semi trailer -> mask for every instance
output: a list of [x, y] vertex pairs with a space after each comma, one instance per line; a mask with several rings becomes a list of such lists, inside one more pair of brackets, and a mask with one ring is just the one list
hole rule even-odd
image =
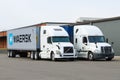
[[53, 60], [60, 59], [72, 59], [76, 58], [76, 56], [73, 44], [70, 42], [68, 33], [64, 30], [64, 28], [57, 26], [31, 26], [27, 27], [20, 28], [9, 30], [7, 32], [7, 43], [8, 53], [8, 57], [16, 57], [19, 53], [20, 57], [27, 57], [29, 52], [30, 55], [30, 58], [34, 60], [43, 59], [49, 59]]
[[76, 53], [78, 58], [86, 58], [90, 60], [101, 59], [112, 60], [114, 57], [114, 51], [112, 47], [109, 43], [107, 43], [103, 33], [102, 32], [98, 27], [91, 25], [63, 25], [65, 26], [60, 26], [62, 27], [68, 32], [70, 39], [70, 41], [74, 44], [75, 52]]

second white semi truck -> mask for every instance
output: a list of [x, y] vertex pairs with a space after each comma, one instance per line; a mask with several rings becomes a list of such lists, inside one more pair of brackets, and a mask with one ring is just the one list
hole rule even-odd
[[68, 33], [61, 27], [57, 26], [39, 26], [41, 27], [35, 26], [28, 26], [30, 27], [26, 27], [10, 30], [7, 31], [7, 41], [8, 53], [8, 57], [15, 57], [17, 53], [18, 54], [22, 57], [27, 57], [27, 53], [30, 53], [30, 58], [34, 60], [34, 59], [36, 60], [41, 58], [54, 60], [58, 59], [69, 58], [67, 59], [72, 59], [76, 58], [76, 55], [74, 51], [74, 47], [72, 43], [70, 42]]
[[60, 26], [62, 27], [67, 31], [70, 37], [70, 41], [73, 43], [76, 50], [77, 57], [80, 58], [86, 58], [90, 60], [101, 59], [112, 60], [114, 57], [114, 52], [112, 46], [108, 43], [106, 41], [104, 35], [101, 30], [97, 27], [92, 25], [76, 25], [74, 26], [66, 25], [64, 26]]

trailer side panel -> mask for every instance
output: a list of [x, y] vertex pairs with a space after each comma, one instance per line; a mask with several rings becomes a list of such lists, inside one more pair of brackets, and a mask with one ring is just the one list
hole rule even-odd
[[7, 45], [9, 50], [37, 50], [37, 46], [39, 49], [39, 45], [36, 44], [40, 41], [37, 42], [37, 35], [39, 35], [39, 31], [37, 31], [37, 27], [33, 26], [34, 27], [27, 27], [18, 29], [10, 30], [7, 32]]
[[74, 32], [74, 26], [64, 25], [66, 26], [60, 26], [63, 27], [68, 33], [70, 38], [70, 42], [74, 43], [74, 38], [73, 34], [74, 36], [73, 30]]

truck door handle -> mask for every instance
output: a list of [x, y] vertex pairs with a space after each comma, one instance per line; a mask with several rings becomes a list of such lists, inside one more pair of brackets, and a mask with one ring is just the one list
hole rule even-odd
[[84, 49], [84, 47], [81, 48]]

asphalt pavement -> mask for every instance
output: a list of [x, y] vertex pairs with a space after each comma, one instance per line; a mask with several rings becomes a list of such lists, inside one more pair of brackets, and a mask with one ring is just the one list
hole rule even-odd
[[71, 61], [59, 61], [55, 62], [48, 60], [40, 60], [36, 61], [32, 60], [29, 58], [9, 58], [8, 59], [7, 54], [0, 54], [0, 80], [120, 80], [120, 58], [118, 57], [116, 57], [111, 61], [100, 60], [96, 61], [79, 60]]

